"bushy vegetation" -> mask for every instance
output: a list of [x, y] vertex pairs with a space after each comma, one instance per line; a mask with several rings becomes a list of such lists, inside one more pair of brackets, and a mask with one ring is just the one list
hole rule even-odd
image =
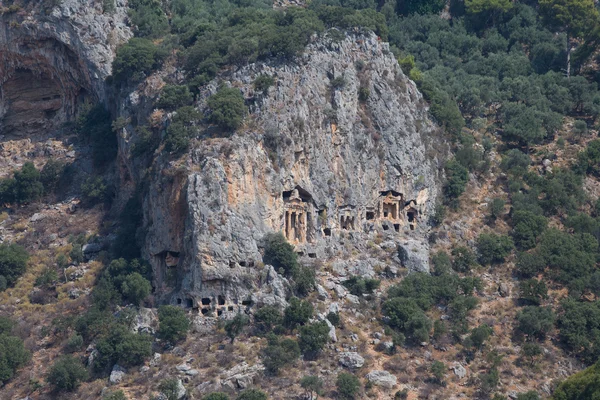
[[190, 323], [183, 309], [174, 306], [167, 305], [159, 307], [159, 326], [158, 335], [163, 339], [173, 343], [185, 338], [190, 327]]
[[280, 368], [292, 363], [297, 359], [298, 359], [301, 353], [300, 348], [297, 341], [287, 338], [281, 339], [272, 334], [267, 337], [268, 343], [267, 347], [262, 352], [262, 360], [267, 372], [274, 375], [278, 373]]
[[451, 312], [454, 329], [464, 333], [466, 329], [466, 319], [468, 312], [476, 307], [477, 301], [472, 295], [473, 291], [481, 284], [475, 278], [463, 278], [448, 272], [438, 275], [431, 275], [420, 273], [414, 273], [405, 278], [401, 283], [390, 288], [388, 292], [388, 300], [383, 303], [381, 312], [385, 315], [387, 324], [404, 335], [409, 342], [414, 343], [428, 341], [432, 322], [426, 314], [434, 305], [443, 304], [448, 306]]
[[28, 260], [29, 260], [29, 253], [21, 246], [14, 243], [9, 244], [3, 242], [0, 246], [0, 274], [4, 279], [7, 286], [11, 286], [15, 284], [16, 280], [25, 272]]
[[336, 386], [337, 390], [338, 398], [346, 400], [351, 400], [355, 399], [359, 392], [361, 387], [359, 379], [355, 375], [348, 373], [343, 372], [338, 375], [336, 382]]
[[13, 171], [13, 178], [0, 179], [0, 203], [19, 203], [17, 204], [28, 203], [40, 199], [44, 191], [44, 187], [41, 181], [40, 173], [30, 161], [23, 164], [20, 170]]
[[23, 341], [18, 337], [12, 335], [12, 329], [14, 325], [13, 321], [5, 317], [0, 317], [0, 383], [3, 384], [12, 378], [18, 368], [22, 367], [24, 365], [29, 361], [30, 357], [29, 351], [25, 349]]
[[207, 104], [211, 111], [209, 118], [210, 122], [214, 123], [224, 130], [235, 130], [240, 126], [247, 111], [245, 106], [243, 97], [239, 89], [222, 86], [219, 88], [217, 92], [208, 99]]
[[80, 361], [73, 356], [67, 355], [58, 359], [50, 368], [46, 379], [57, 391], [73, 391], [79, 386], [81, 382], [88, 379], [88, 372]]

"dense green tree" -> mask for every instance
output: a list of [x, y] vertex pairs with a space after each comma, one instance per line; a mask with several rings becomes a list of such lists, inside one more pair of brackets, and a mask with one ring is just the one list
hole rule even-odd
[[597, 333], [600, 329], [600, 301], [596, 301], [592, 303], [578, 302], [570, 298], [562, 301], [557, 322], [557, 327], [559, 328], [560, 338], [567, 348], [583, 358], [586, 362], [596, 362], [600, 354], [600, 340]]
[[296, 253], [293, 246], [288, 243], [284, 236], [280, 233], [272, 233], [266, 235], [264, 239], [265, 245], [265, 253], [263, 257], [264, 262], [271, 265], [279, 272], [289, 275], [293, 274], [295, 270], [299, 267]]
[[110, 331], [99, 339], [96, 346], [99, 354], [94, 361], [94, 369], [99, 372], [107, 371], [116, 363], [123, 366], [132, 366], [139, 365], [152, 354], [152, 339], [149, 335], [137, 334], [128, 330], [126, 326], [116, 324], [112, 324]]
[[178, 307], [167, 305], [159, 307], [158, 311], [159, 315], [159, 324], [158, 335], [163, 339], [172, 342], [176, 342], [185, 338], [190, 327], [190, 323], [186, 315], [184, 310]]
[[60, 391], [73, 391], [79, 386], [81, 382], [88, 379], [88, 372], [79, 360], [72, 356], [66, 355], [58, 359], [50, 368], [46, 379], [56, 389]]
[[157, 107], [172, 111], [178, 108], [189, 105], [192, 100], [192, 95], [190, 92], [188, 87], [183, 85], [167, 85], [162, 89], [159, 100], [157, 102]]
[[15, 284], [17, 279], [25, 272], [28, 260], [29, 260], [29, 253], [21, 246], [14, 243], [2, 243], [0, 246], [0, 275], [6, 279], [8, 286], [11, 286]]
[[520, 292], [520, 298], [532, 304], [537, 305], [541, 304], [542, 301], [548, 298], [546, 283], [542, 280], [533, 279], [529, 279], [520, 282], [519, 286]]
[[313, 306], [307, 301], [302, 301], [297, 298], [293, 297], [289, 301], [289, 306], [284, 310], [283, 323], [287, 328], [291, 329], [295, 329], [297, 326], [306, 324], [313, 314]]
[[444, 381], [445, 374], [447, 369], [444, 363], [436, 360], [437, 361], [434, 361], [430, 367], [430, 370], [436, 382], [441, 385]]
[[521, 349], [522, 356], [530, 360], [529, 361], [530, 365], [533, 366], [537, 357], [538, 357], [543, 354], [541, 346], [537, 343], [529, 342], [523, 344], [523, 345]]
[[543, 339], [551, 330], [553, 326], [555, 318], [551, 308], [546, 308], [534, 306], [526, 306], [517, 315], [517, 320], [518, 324], [516, 330], [526, 335], [530, 338], [538, 338]]
[[397, 329], [404, 334], [406, 338], [414, 342], [419, 342], [428, 341], [431, 322], [414, 300], [405, 298], [393, 298], [383, 303], [382, 312], [389, 319], [388, 324], [393, 328]]
[[463, 193], [466, 187], [468, 180], [468, 170], [457, 162], [456, 160], [452, 160], [447, 163], [445, 168], [447, 179], [445, 190], [446, 197], [451, 200], [456, 199]]
[[209, 118], [211, 122], [216, 124], [223, 129], [228, 130], [234, 130], [240, 127], [247, 110], [244, 99], [239, 89], [221, 86], [215, 94], [208, 98], [207, 104], [211, 111]]
[[116, 56], [113, 62], [113, 76], [116, 82], [120, 82], [129, 80], [138, 81], [158, 67], [164, 58], [164, 54], [152, 41], [141, 38], [132, 38], [124, 45], [117, 49]]
[[343, 372], [338, 375], [336, 382], [337, 393], [339, 398], [346, 400], [351, 400], [355, 399], [358, 394], [360, 390], [361, 385], [359, 379], [355, 375], [348, 373]]
[[267, 372], [274, 375], [278, 374], [279, 370], [283, 367], [294, 362], [301, 354], [300, 348], [298, 344], [295, 340], [286, 338], [282, 339], [277, 338], [275, 335], [271, 334], [268, 338], [268, 346], [262, 350], [262, 360]]
[[300, 328], [299, 339], [299, 344], [301, 352], [307, 357], [311, 358], [312, 357], [319, 353], [328, 341], [329, 337], [329, 327], [325, 321], [321, 321], [305, 325]]
[[0, 323], [3, 326], [0, 326], [0, 383], [4, 384], [7, 381], [12, 378], [16, 370], [24, 365], [30, 358], [30, 353], [25, 349], [23, 341], [20, 338], [10, 335], [10, 330], [12, 327], [12, 320], [4, 319]]
[[137, 272], [135, 272], [126, 276], [121, 286], [121, 291], [124, 297], [129, 301], [135, 305], [139, 305], [150, 293], [152, 288], [150, 282], [140, 274]]
[[481, 264], [485, 265], [502, 263], [514, 248], [514, 245], [510, 237], [502, 235], [497, 235], [493, 233], [488, 234], [482, 233], [477, 240], [478, 259]]
[[275, 326], [280, 325], [283, 321], [283, 317], [281, 312], [279, 308], [275, 306], [266, 305], [257, 310], [254, 315], [255, 326], [259, 333], [267, 333], [271, 331]]
[[477, 260], [475, 255], [469, 248], [460, 246], [452, 249], [452, 254], [453, 258], [452, 263], [452, 267], [455, 271], [460, 272], [466, 273], [470, 271], [473, 267], [477, 265]]
[[544, 216], [536, 214], [530, 211], [524, 210], [519, 210], [514, 213], [512, 217], [514, 228], [513, 226], [512, 236], [515, 243], [518, 248], [524, 250], [530, 249], [536, 246], [537, 238], [545, 231], [547, 224], [547, 220]]

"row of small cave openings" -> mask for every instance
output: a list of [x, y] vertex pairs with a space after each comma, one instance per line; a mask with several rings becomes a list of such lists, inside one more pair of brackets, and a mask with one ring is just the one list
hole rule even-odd
[[[283, 196], [285, 210], [284, 221], [284, 234], [289, 241], [299, 243], [314, 242], [316, 229], [314, 224], [312, 211], [314, 207], [312, 197], [308, 192], [297, 186], [294, 190], [283, 192]], [[416, 229], [419, 214], [415, 200], [404, 201], [402, 194], [391, 190], [381, 192], [376, 206], [366, 207], [364, 221], [380, 221], [384, 231], [393, 228], [397, 233], [407, 223], [410, 230]], [[353, 231], [357, 229], [355, 206], [347, 205], [339, 208], [339, 226], [341, 230]], [[327, 210], [317, 210], [319, 225], [324, 225], [327, 220]], [[332, 232], [331, 227], [322, 226], [321, 230], [324, 236], [331, 236]]]
[[177, 305], [199, 311], [203, 316], [211, 316], [216, 312], [217, 316], [221, 316], [225, 312], [233, 312], [244, 307], [251, 307], [253, 304], [252, 300], [248, 299], [241, 301], [241, 305], [238, 300], [234, 300], [232, 304], [227, 302], [224, 296], [219, 295], [215, 298], [209, 297], [202, 297], [199, 303], [194, 303], [194, 299], [189, 297], [185, 299], [179, 298], [176, 299]]

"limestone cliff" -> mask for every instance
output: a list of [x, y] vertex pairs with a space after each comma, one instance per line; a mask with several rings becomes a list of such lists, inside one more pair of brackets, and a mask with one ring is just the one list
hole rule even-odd
[[110, 73], [116, 47], [131, 37], [132, 33], [125, 23], [127, 9], [125, 1], [117, 1], [115, 13], [103, 13], [102, 2], [92, 0], [65, 0], [53, 8], [47, 7], [45, 2], [27, 2], [27, 8], [14, 12], [7, 12], [0, 16], [0, 105], [0, 134], [4, 136], [33, 137], [37, 135], [50, 133], [75, 117], [80, 105], [85, 102], [96, 102], [105, 98], [105, 79]]
[[[145, 253], [152, 260], [158, 292], [169, 302], [201, 308], [205, 314], [235, 309], [251, 303], [281, 301], [281, 290], [272, 291], [274, 271], [262, 267], [261, 241], [266, 233], [282, 231], [296, 248], [304, 263], [315, 264], [334, 259], [334, 268], [346, 274], [374, 275], [374, 269], [397, 268], [401, 264], [413, 270], [428, 270], [428, 220], [440, 191], [443, 150], [436, 149], [441, 134], [428, 118], [426, 105], [414, 83], [404, 75], [386, 43], [381, 43], [375, 35], [356, 34], [341, 41], [323, 39], [309, 45], [302, 57], [291, 63], [257, 63], [220, 77], [219, 82], [241, 89], [250, 107], [244, 126], [229, 138], [204, 138], [196, 142], [184, 165], [167, 164], [154, 178], [145, 205], [147, 231]], [[368, 243], [377, 238], [391, 244], [393, 254], [387, 262], [368, 256]], [[252, 83], [256, 77], [264, 74], [274, 77], [275, 83], [266, 94], [254, 92]], [[201, 95], [197, 107], [206, 112], [206, 98], [218, 89], [216, 80]]]

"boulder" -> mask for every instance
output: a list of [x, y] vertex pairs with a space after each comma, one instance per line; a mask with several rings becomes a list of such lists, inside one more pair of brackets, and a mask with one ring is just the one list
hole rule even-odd
[[117, 364], [115, 364], [112, 370], [109, 378], [109, 382], [112, 384], [116, 384], [120, 383], [126, 374], [126, 370], [121, 367]]
[[461, 365], [457, 363], [452, 367], [454, 373], [459, 379], [463, 379], [466, 376], [467, 372], [465, 368]]
[[393, 388], [397, 383], [397, 377], [388, 372], [383, 370], [373, 370], [366, 375], [366, 379], [371, 383], [377, 386], [380, 386], [389, 389]]
[[364, 365], [365, 359], [356, 352], [344, 352], [340, 354], [339, 363], [343, 366], [347, 368], [352, 369], [360, 368]]

